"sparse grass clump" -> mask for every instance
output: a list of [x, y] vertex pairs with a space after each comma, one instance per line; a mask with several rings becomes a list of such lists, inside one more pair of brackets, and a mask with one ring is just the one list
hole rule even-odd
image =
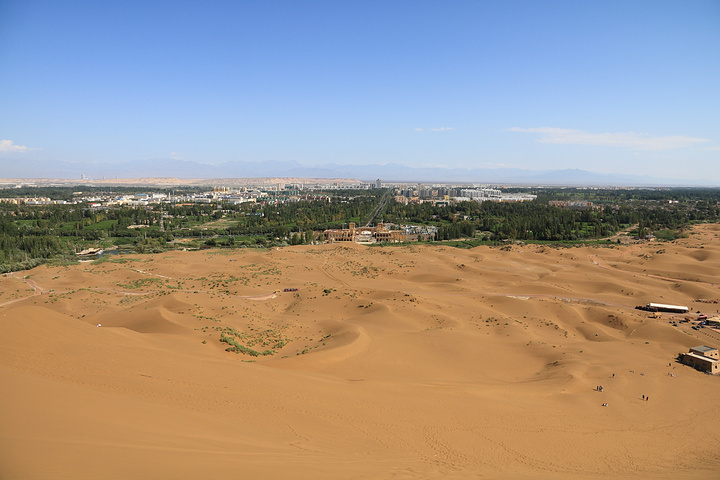
[[118, 283], [117, 285], [122, 288], [133, 289], [145, 288], [151, 286], [151, 285], [162, 286], [164, 282], [160, 279], [154, 278], [144, 278], [146, 279], [141, 279], [128, 283]]
[[[220, 341], [229, 345], [225, 350], [252, 356], [272, 356], [291, 341], [283, 336], [279, 331], [272, 329], [268, 329], [258, 332], [249, 334], [244, 332], [241, 332], [231, 327], [224, 327], [221, 332]], [[254, 350], [252, 347], [256, 346], [267, 347], [262, 351]]]
[[[245, 346], [237, 342], [234, 338], [227, 336], [222, 332], [220, 339], [220, 341], [229, 345], [225, 350], [228, 351], [237, 353], [241, 353], [255, 357], [260, 356], [261, 353]], [[271, 353], [263, 353], [263, 355], [274, 353], [270, 351], [265, 351]]]

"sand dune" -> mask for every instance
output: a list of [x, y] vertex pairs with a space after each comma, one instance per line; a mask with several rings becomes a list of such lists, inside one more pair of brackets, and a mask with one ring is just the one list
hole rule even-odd
[[171, 319], [172, 314], [168, 313], [165, 309], [155, 308], [139, 312], [130, 311], [123, 315], [119, 315], [113, 312], [100, 314], [90, 317], [88, 321], [94, 324], [101, 325], [106, 328], [111, 327], [121, 327], [141, 333], [184, 333], [188, 330]]
[[325, 245], [266, 250], [174, 252], [151, 256], [124, 256], [97, 263], [41, 268], [0, 277], [0, 379], [4, 386], [0, 414], [0, 478], [298, 478], [607, 478], [713, 478], [720, 469], [720, 456], [712, 446], [720, 440], [720, 421], [715, 407], [720, 380], [676, 363], [676, 354], [698, 344], [720, 347], [720, 333], [671, 324], [685, 315], [654, 317], [633, 307], [650, 302], [679, 304], [710, 314], [720, 306], [693, 301], [720, 298], [720, 225], [703, 225], [676, 242], [561, 249], [532, 245], [463, 250], [439, 246], [370, 247], [358, 245]]

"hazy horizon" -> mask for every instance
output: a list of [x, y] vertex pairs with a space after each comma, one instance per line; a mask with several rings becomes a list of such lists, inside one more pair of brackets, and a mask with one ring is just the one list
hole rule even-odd
[[0, 177], [4, 182], [27, 181], [43, 183], [60, 181], [64, 184], [91, 182], [109, 183], [116, 179], [125, 184], [130, 180], [143, 180], [143, 184], [154, 185], [153, 179], [167, 184], [167, 180], [177, 180], [178, 184], [186, 183], [210, 185], [222, 180], [235, 184], [239, 180], [260, 180], [284, 178], [290, 181], [335, 180], [341, 179], [374, 183], [377, 178], [386, 183], [484, 184], [525, 186], [658, 187], [689, 187], [720, 188], [720, 179], [709, 178], [689, 180], [674, 179], [648, 175], [633, 175], [618, 173], [600, 173], [581, 169], [543, 170], [515, 169], [510, 168], [474, 169], [431, 167], [415, 167], [398, 164], [374, 165], [344, 165], [332, 164], [309, 167], [296, 162], [230, 162], [217, 166], [177, 160], [134, 161], [116, 165], [100, 165], [89, 163], [51, 162], [43, 163], [35, 161], [7, 166]]

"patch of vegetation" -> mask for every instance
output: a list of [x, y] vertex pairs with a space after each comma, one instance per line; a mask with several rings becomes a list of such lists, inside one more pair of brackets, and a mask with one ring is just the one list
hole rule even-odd
[[134, 281], [130, 283], [118, 283], [117, 285], [122, 288], [133, 289], [146, 288], [150, 286], [164, 286], [164, 282], [160, 279], [156, 278], [147, 278]]
[[[272, 329], [267, 329], [259, 332], [249, 333], [242, 332], [230, 327], [226, 327], [221, 330], [220, 341], [229, 345], [225, 350], [252, 356], [271, 356], [288, 344], [290, 340], [282, 335], [278, 330]], [[261, 351], [250, 348], [257, 346], [266, 348]]]
[[[653, 234], [657, 240], [670, 241], [686, 236], [686, 229], [695, 223], [720, 221], [720, 193], [719, 189], [668, 188], [640, 189], [529, 188], [503, 189], [507, 193], [533, 193], [538, 199], [526, 202], [431, 202], [403, 204], [392, 199], [392, 189], [355, 190], [323, 190], [304, 193], [305, 200], [289, 202], [284, 200], [299, 193], [291, 189], [267, 194], [275, 201], [262, 204], [248, 203], [235, 205], [221, 201], [204, 204], [166, 204], [137, 207], [113, 206], [100, 210], [74, 194], [77, 190], [102, 196], [148, 192], [146, 188], [113, 187], [112, 192], [98, 186], [2, 188], [2, 197], [34, 197], [41, 195], [73, 203], [41, 206], [8, 203], [0, 205], [0, 273], [28, 269], [48, 261], [76, 261], [75, 252], [90, 247], [107, 249], [113, 245], [140, 253], [153, 253], [175, 248], [214, 248], [229, 252], [234, 248], [253, 248], [313, 243], [322, 239], [322, 231], [329, 228], [342, 228], [350, 222], [361, 224], [379, 216], [387, 223], [433, 227], [436, 241], [459, 248], [471, 248], [481, 245], [499, 245], [505, 241], [546, 242], [567, 246], [582, 244], [605, 245], [603, 239], [630, 228], [633, 235], [641, 239]], [[249, 270], [254, 277], [282, 275], [278, 268], [263, 268], [257, 271]], [[377, 271], [356, 269], [354, 274], [372, 277]], [[101, 257], [100, 261], [124, 263], [129, 260]], [[186, 193], [199, 193], [198, 189], [178, 188]], [[583, 209], [569, 205], [577, 202], [584, 204]], [[447, 191], [427, 195], [451, 194]]]
[[110, 263], [123, 264], [135, 262], [140, 262], [141, 260], [137, 258], [118, 257], [117, 255], [105, 255], [95, 260], [95, 264], [104, 263]]
[[655, 230], [654, 234], [657, 239], [667, 241], [673, 241], [679, 238], [684, 238], [688, 236], [681, 231], [665, 229]]

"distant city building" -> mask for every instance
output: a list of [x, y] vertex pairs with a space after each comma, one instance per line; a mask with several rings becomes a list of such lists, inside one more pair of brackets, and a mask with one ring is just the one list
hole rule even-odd
[[486, 200], [495, 199], [499, 200], [501, 197], [501, 192], [499, 189], [484, 188], [480, 189], [461, 189], [461, 196], [467, 197], [473, 199], [473, 200], [478, 199]]
[[340, 242], [374, 243], [379, 242], [398, 242], [405, 241], [405, 233], [401, 230], [389, 230], [385, 224], [379, 224], [375, 227], [356, 227], [356, 223], [350, 223], [348, 229], [329, 229], [324, 231], [324, 235], [327, 242], [331, 243]]
[[392, 243], [403, 242], [430, 241], [435, 239], [437, 231], [437, 226], [409, 225], [379, 224], [375, 227], [356, 227], [355, 223], [350, 223], [348, 229], [329, 229], [324, 231], [324, 239], [329, 243], [344, 242], [371, 243], [390, 242]]
[[565, 208], [569, 209], [580, 210], [598, 209], [601, 208], [593, 204], [593, 202], [579, 200], [565, 201], [553, 200], [548, 202], [549, 205], [561, 208]]

